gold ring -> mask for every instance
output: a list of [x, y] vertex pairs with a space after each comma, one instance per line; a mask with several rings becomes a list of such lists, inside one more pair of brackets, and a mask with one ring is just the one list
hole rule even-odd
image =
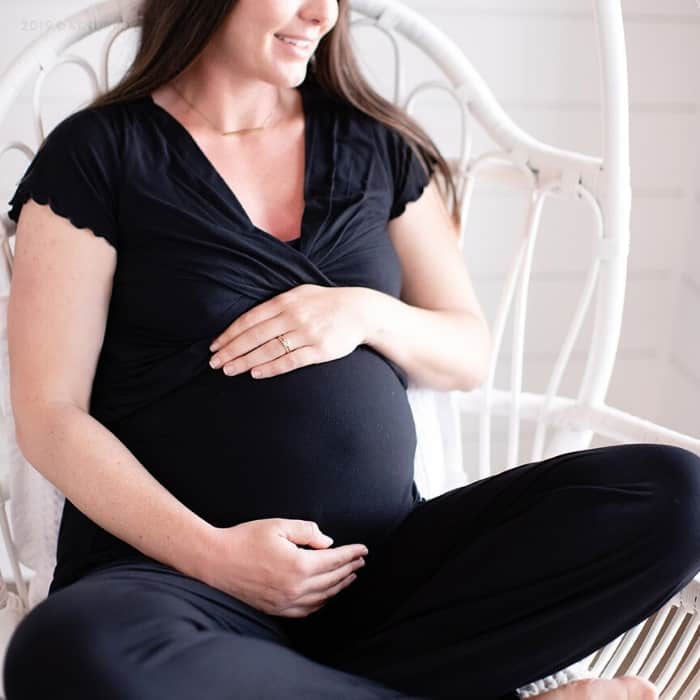
[[285, 349], [285, 354], [291, 352], [292, 350], [291, 346], [290, 346], [288, 341], [284, 335], [280, 335], [276, 338], [281, 342]]

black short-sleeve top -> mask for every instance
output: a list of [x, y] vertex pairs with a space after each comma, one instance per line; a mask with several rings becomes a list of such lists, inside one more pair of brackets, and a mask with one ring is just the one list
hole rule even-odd
[[[233, 193], [183, 125], [148, 96], [96, 108], [83, 108], [53, 128], [24, 174], [10, 203], [9, 217], [17, 222], [22, 206], [30, 197], [105, 240], [118, 251], [106, 329], [90, 397], [90, 414], [115, 433], [148, 469], [188, 506], [219, 527], [260, 517], [309, 517], [324, 525], [337, 542], [380, 539], [418, 498], [412, 473], [415, 435], [406, 395], [406, 374], [397, 364], [364, 343], [346, 357], [256, 381], [249, 373], [228, 377], [209, 366], [211, 341], [245, 311], [300, 284], [368, 287], [398, 298], [401, 287], [400, 264], [387, 232], [387, 222], [420, 196], [431, 176], [401, 134], [323, 91], [310, 73], [301, 85], [305, 124], [304, 210], [300, 238], [285, 242], [254, 225]], [[94, 563], [137, 552], [93, 523], [67, 500], [61, 524], [54, 588], [69, 582]]]

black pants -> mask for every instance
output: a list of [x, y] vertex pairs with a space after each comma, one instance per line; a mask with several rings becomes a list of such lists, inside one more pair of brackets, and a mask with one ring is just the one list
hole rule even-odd
[[238, 699], [363, 700], [373, 698], [449, 698], [475, 700], [518, 697], [514, 690], [557, 671], [585, 657], [654, 613], [700, 571], [700, 458], [687, 450], [665, 445], [623, 445], [578, 451], [520, 466], [420, 502], [379, 551], [370, 551], [356, 581], [307, 618], [270, 616], [218, 590], [152, 560], [117, 562], [93, 571], [42, 601], [24, 618], [11, 639], [3, 669], [7, 700], [44, 700], [48, 698], [119, 700], [229, 700]]

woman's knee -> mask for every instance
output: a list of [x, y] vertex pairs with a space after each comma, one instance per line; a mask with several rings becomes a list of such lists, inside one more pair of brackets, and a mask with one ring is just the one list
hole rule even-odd
[[692, 530], [696, 535], [700, 527], [700, 456], [688, 450], [677, 446], [664, 444], [646, 444], [637, 446], [637, 463], [645, 468], [661, 504], [668, 506], [669, 512], [663, 513], [683, 530]]
[[27, 613], [13, 633], [6, 651], [3, 667], [3, 679], [7, 700], [25, 700], [52, 696], [56, 688], [60, 688], [74, 700], [98, 697], [109, 699], [119, 690], [116, 681], [120, 665], [116, 646], [120, 635], [127, 633], [127, 611], [131, 609], [128, 602], [111, 594], [108, 588], [78, 582], [48, 596]]
[[664, 444], [637, 445], [638, 462], [647, 470], [654, 495], [654, 509], [651, 524], [656, 532], [661, 548], [696, 572], [700, 569], [700, 456], [681, 447]]
[[[41, 672], [35, 662], [40, 660], [40, 650], [36, 647], [32, 634], [35, 628], [35, 616], [40, 613], [41, 604], [22, 619], [10, 638], [3, 662], [3, 685], [6, 697], [11, 700], [34, 697], [39, 695], [40, 689], [36, 687], [37, 677]], [[43, 637], [40, 633], [36, 641], [40, 643]]]
[[70, 594], [63, 596], [55, 594], [42, 601], [29, 611], [21, 621], [11, 637], [6, 652], [3, 665], [3, 681], [7, 700], [22, 700], [31, 698], [50, 697], [51, 689], [61, 686], [60, 673], [68, 673], [79, 649], [91, 647], [90, 636], [95, 626], [82, 619], [79, 610], [76, 617]]
[[609, 523], [611, 537], [617, 536], [629, 544], [635, 540], [645, 543], [643, 550], [645, 556], [655, 562], [663, 561], [674, 578], [693, 576], [700, 568], [700, 457], [691, 451], [672, 445], [656, 443], [637, 443], [616, 445], [580, 451], [569, 456], [568, 463], [572, 468], [582, 469], [582, 477], [608, 499], [607, 506], [601, 513], [607, 519], [612, 512], [617, 523]]
[[600, 474], [606, 482], [618, 483], [622, 478], [626, 482], [633, 482], [657, 497], [656, 502], [659, 507], [667, 507], [669, 511], [659, 515], [674, 515], [673, 519], [683, 526], [697, 530], [700, 525], [700, 456], [686, 449], [677, 446], [659, 443], [640, 443], [617, 445], [589, 450], [591, 454], [597, 453], [599, 449], [614, 463], [602, 459], [599, 463], [601, 467]]

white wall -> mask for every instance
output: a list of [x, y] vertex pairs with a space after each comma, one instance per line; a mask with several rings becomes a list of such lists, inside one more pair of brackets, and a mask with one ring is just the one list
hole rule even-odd
[[[610, 405], [699, 436], [700, 422], [695, 408], [700, 398], [700, 329], [695, 321], [700, 284], [698, 229], [700, 225], [700, 208], [697, 179], [700, 157], [698, 102], [700, 98], [695, 68], [700, 62], [700, 6], [693, 0], [622, 0], [629, 68], [632, 190], [631, 245], [624, 316], [618, 354], [607, 400]], [[515, 122], [542, 141], [598, 156], [602, 149], [599, 67], [592, 0], [412, 0], [408, 4], [421, 11], [460, 44]], [[585, 207], [558, 200], [547, 205], [530, 297], [524, 388], [543, 391], [589, 262], [589, 215]], [[509, 199], [498, 193], [477, 198], [466, 241], [467, 261], [478, 292], [493, 319], [505, 267], [503, 251], [520, 229], [524, 200], [519, 211], [503, 204]], [[574, 396], [585, 361], [585, 345], [579, 342], [561, 391]], [[525, 430], [520, 461], [528, 460], [529, 433]], [[497, 376], [505, 387], [508, 383], [508, 367], [503, 361]], [[469, 467], [477, 458], [473, 440], [465, 456]], [[465, 428], [468, 439], [475, 436], [476, 423]], [[505, 462], [505, 453], [494, 451], [495, 463]], [[496, 430], [504, 433], [507, 421], [496, 422]], [[509, 359], [507, 338], [504, 361]], [[598, 437], [593, 444], [607, 444]]]
[[[695, 172], [687, 187], [686, 216], [683, 231], [685, 235], [684, 250], [681, 263], [674, 270], [674, 297], [673, 332], [668, 336], [664, 359], [665, 363], [664, 385], [659, 412], [668, 423], [687, 433], [695, 435], [700, 434], [700, 416], [698, 412], [700, 401], [700, 327], [699, 320], [700, 298], [700, 271], [697, 266], [700, 261], [700, 189], [697, 184], [700, 171], [700, 146], [696, 140], [689, 142], [690, 150], [695, 152]], [[696, 121], [696, 134], [700, 134], [700, 116]]]
[[[633, 188], [632, 237], [624, 319], [618, 355], [607, 400], [611, 405], [699, 436], [700, 428], [695, 408], [700, 398], [700, 330], [696, 321], [700, 289], [698, 230], [700, 226], [700, 191], [696, 177], [700, 163], [697, 68], [700, 63], [700, 10], [695, 0], [623, 0], [630, 78], [632, 181]], [[602, 152], [601, 111], [596, 31], [591, 0], [413, 0], [407, 2], [453, 38], [465, 51], [511, 117], [523, 128], [544, 142], [598, 156]], [[530, 299], [525, 390], [543, 390], [583, 281], [589, 254], [589, 212], [581, 203], [553, 200], [546, 206]], [[487, 313], [492, 320], [507, 261], [504, 253], [519, 233], [525, 201], [522, 197], [486, 190], [477, 192], [465, 246], [467, 264]], [[0, 5], [4, 39], [0, 47], [0, 70], [47, 25], [91, 3], [87, 0], [27, 0]], [[447, 156], [456, 154], [457, 140], [444, 104], [435, 94], [417, 112]], [[89, 95], [86, 82], [74, 69], [58, 69], [56, 85], [48, 90], [44, 103], [54, 124], [64, 106], [58, 96], [67, 90], [82, 100]], [[357, 42], [363, 65], [381, 88], [388, 86], [378, 71], [392, 61], [386, 45], [375, 36], [361, 34]], [[585, 362], [585, 345], [579, 342], [561, 392], [573, 396]], [[412, 82], [434, 76], [415, 50], [406, 52]], [[29, 137], [31, 122], [18, 114], [2, 125], [2, 142], [17, 132]], [[0, 193], [4, 199], [22, 164], [17, 159], [10, 168], [0, 169]], [[484, 134], [476, 133], [476, 151], [489, 145]], [[470, 442], [465, 456], [470, 465], [476, 459]], [[504, 384], [508, 379], [506, 365], [502, 364], [498, 375]], [[470, 441], [476, 426], [465, 425], [465, 434]], [[21, 97], [27, 107], [31, 94], [27, 89]], [[591, 325], [587, 321], [582, 339], [586, 341]]]

